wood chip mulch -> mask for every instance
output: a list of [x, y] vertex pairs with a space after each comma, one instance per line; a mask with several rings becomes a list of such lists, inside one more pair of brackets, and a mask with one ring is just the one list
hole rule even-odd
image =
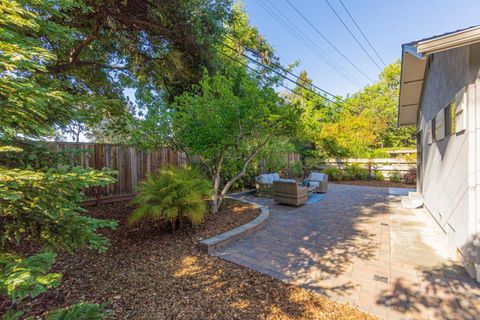
[[252, 220], [259, 214], [259, 210], [249, 205], [229, 200], [218, 215], [209, 215], [201, 228], [178, 231], [174, 235], [160, 225], [149, 222], [133, 227], [126, 226], [126, 218], [133, 208], [126, 203], [118, 203], [91, 208], [89, 213], [94, 216], [119, 220], [119, 229], [108, 233], [111, 243], [110, 249], [104, 254], [85, 249], [74, 255], [60, 254], [53, 271], [63, 273], [63, 280], [59, 288], [51, 290], [32, 300], [23, 300], [18, 309], [27, 309], [27, 315], [42, 316], [46, 310], [67, 306], [80, 301], [105, 304], [107, 308], [112, 310], [111, 319], [374, 319], [369, 316], [347, 305], [334, 302], [324, 297], [234, 264], [199, 252], [197, 248], [198, 241], [231, 229]]

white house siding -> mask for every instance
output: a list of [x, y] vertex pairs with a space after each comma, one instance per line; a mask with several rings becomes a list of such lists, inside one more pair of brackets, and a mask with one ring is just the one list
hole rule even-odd
[[[475, 86], [480, 63], [479, 57], [480, 51], [480, 46], [475, 45], [470, 47], [462, 47], [434, 54], [427, 68], [418, 120], [418, 129], [422, 130], [421, 147], [422, 165], [420, 169], [421, 173], [418, 186], [424, 197], [426, 207], [438, 222], [445, 232], [452, 255], [458, 250], [463, 253], [466, 243], [470, 241], [472, 236], [478, 232], [478, 223], [475, 213], [480, 206], [475, 197], [475, 188], [480, 178], [476, 165], [480, 157], [480, 138], [476, 141], [474, 136], [480, 134], [473, 128], [480, 128], [480, 111], [475, 118], [476, 108]], [[428, 132], [431, 121], [440, 110], [446, 107], [463, 87], [467, 87], [466, 114], [468, 125], [465, 131], [429, 144]], [[478, 144], [479, 156], [476, 155], [476, 144]]]
[[469, 145], [470, 150], [469, 163], [469, 217], [468, 221], [469, 229], [469, 235], [467, 241], [462, 247], [465, 256], [467, 261], [467, 270], [480, 282], [480, 243], [479, 239], [480, 231], [480, 141], [480, 43], [470, 47], [469, 58], [470, 65], [468, 78], [473, 80], [469, 86], [468, 99], [469, 111], [472, 115], [468, 117]]

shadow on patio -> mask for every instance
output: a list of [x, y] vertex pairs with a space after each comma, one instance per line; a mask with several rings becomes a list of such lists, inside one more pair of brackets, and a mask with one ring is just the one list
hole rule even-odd
[[[399, 197], [389, 197], [388, 189], [342, 185], [333, 185], [323, 200], [318, 203], [295, 208], [275, 204], [270, 200], [260, 199], [263, 205], [267, 205], [273, 210], [265, 228], [241, 240], [215, 252], [214, 255], [293, 284], [318, 292], [339, 301], [354, 304], [364, 311], [389, 319], [402, 319], [411, 315], [414, 319], [433, 318], [443, 318], [448, 314], [460, 319], [477, 319], [479, 314], [475, 306], [479, 299], [478, 287], [468, 276], [463, 269], [451, 264], [424, 241], [422, 231], [429, 227], [425, 222], [427, 218], [419, 213], [399, 208]], [[420, 268], [423, 260], [431, 263]]]
[[388, 228], [388, 218], [385, 214], [388, 209], [385, 200], [385, 189], [348, 186], [333, 186], [325, 198], [319, 203], [296, 208], [273, 204], [272, 201], [259, 200], [265, 205], [271, 206], [272, 214], [266, 228], [250, 236], [215, 253], [215, 255], [294, 284], [323, 293], [328, 296], [348, 296], [358, 294], [361, 287], [351, 279], [354, 264], [360, 262], [372, 262], [389, 257], [389, 248], [380, 246], [382, 238], [388, 236], [383, 229]]

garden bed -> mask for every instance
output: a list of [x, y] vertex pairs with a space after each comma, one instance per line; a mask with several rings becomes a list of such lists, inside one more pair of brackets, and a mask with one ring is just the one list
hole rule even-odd
[[74, 255], [59, 255], [54, 270], [64, 274], [60, 287], [50, 291], [31, 301], [25, 300], [19, 307], [27, 310], [28, 315], [41, 315], [46, 310], [70, 305], [81, 300], [90, 302], [103, 303], [112, 311], [111, 319], [250, 319], [279, 318], [366, 319], [370, 317], [346, 305], [336, 303], [324, 297], [282, 282], [273, 278], [199, 252], [197, 246], [199, 241], [243, 224], [255, 218], [259, 213], [258, 209], [250, 205], [228, 200], [224, 209], [217, 216], [209, 215], [203, 225], [196, 230], [190, 229], [171, 234], [161, 226], [150, 222], [142, 223], [132, 228], [126, 226], [126, 218], [133, 208], [124, 203], [119, 203], [90, 208], [90, 214], [97, 217], [112, 218], [119, 221], [119, 229], [109, 233], [111, 248], [104, 254], [83, 250]]
[[350, 180], [346, 181], [339, 181], [329, 182], [332, 183], [340, 184], [355, 185], [367, 186], [380, 187], [404, 188], [416, 189], [416, 185], [414, 184], [408, 184], [400, 182], [383, 181], [373, 180]]

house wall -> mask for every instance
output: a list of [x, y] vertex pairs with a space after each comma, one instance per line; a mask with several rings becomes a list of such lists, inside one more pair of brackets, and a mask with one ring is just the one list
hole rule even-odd
[[[425, 199], [424, 206], [429, 211], [445, 232], [447, 242], [453, 256], [457, 251], [466, 256], [469, 249], [465, 246], [478, 231], [478, 221], [476, 217], [476, 207], [480, 208], [476, 201], [475, 188], [480, 177], [476, 177], [476, 165], [480, 157], [476, 153], [475, 130], [477, 121], [475, 114], [477, 103], [475, 94], [477, 89], [477, 78], [480, 62], [480, 45], [474, 45], [469, 47], [462, 47], [434, 54], [429, 59], [423, 88], [421, 106], [418, 116], [418, 130], [422, 130], [422, 135], [420, 143], [422, 162], [420, 170], [421, 174], [418, 186]], [[466, 111], [467, 127], [465, 131], [446, 137], [439, 141], [429, 143], [428, 131], [431, 126], [431, 121], [440, 110], [446, 107], [463, 87], [467, 87]]]

